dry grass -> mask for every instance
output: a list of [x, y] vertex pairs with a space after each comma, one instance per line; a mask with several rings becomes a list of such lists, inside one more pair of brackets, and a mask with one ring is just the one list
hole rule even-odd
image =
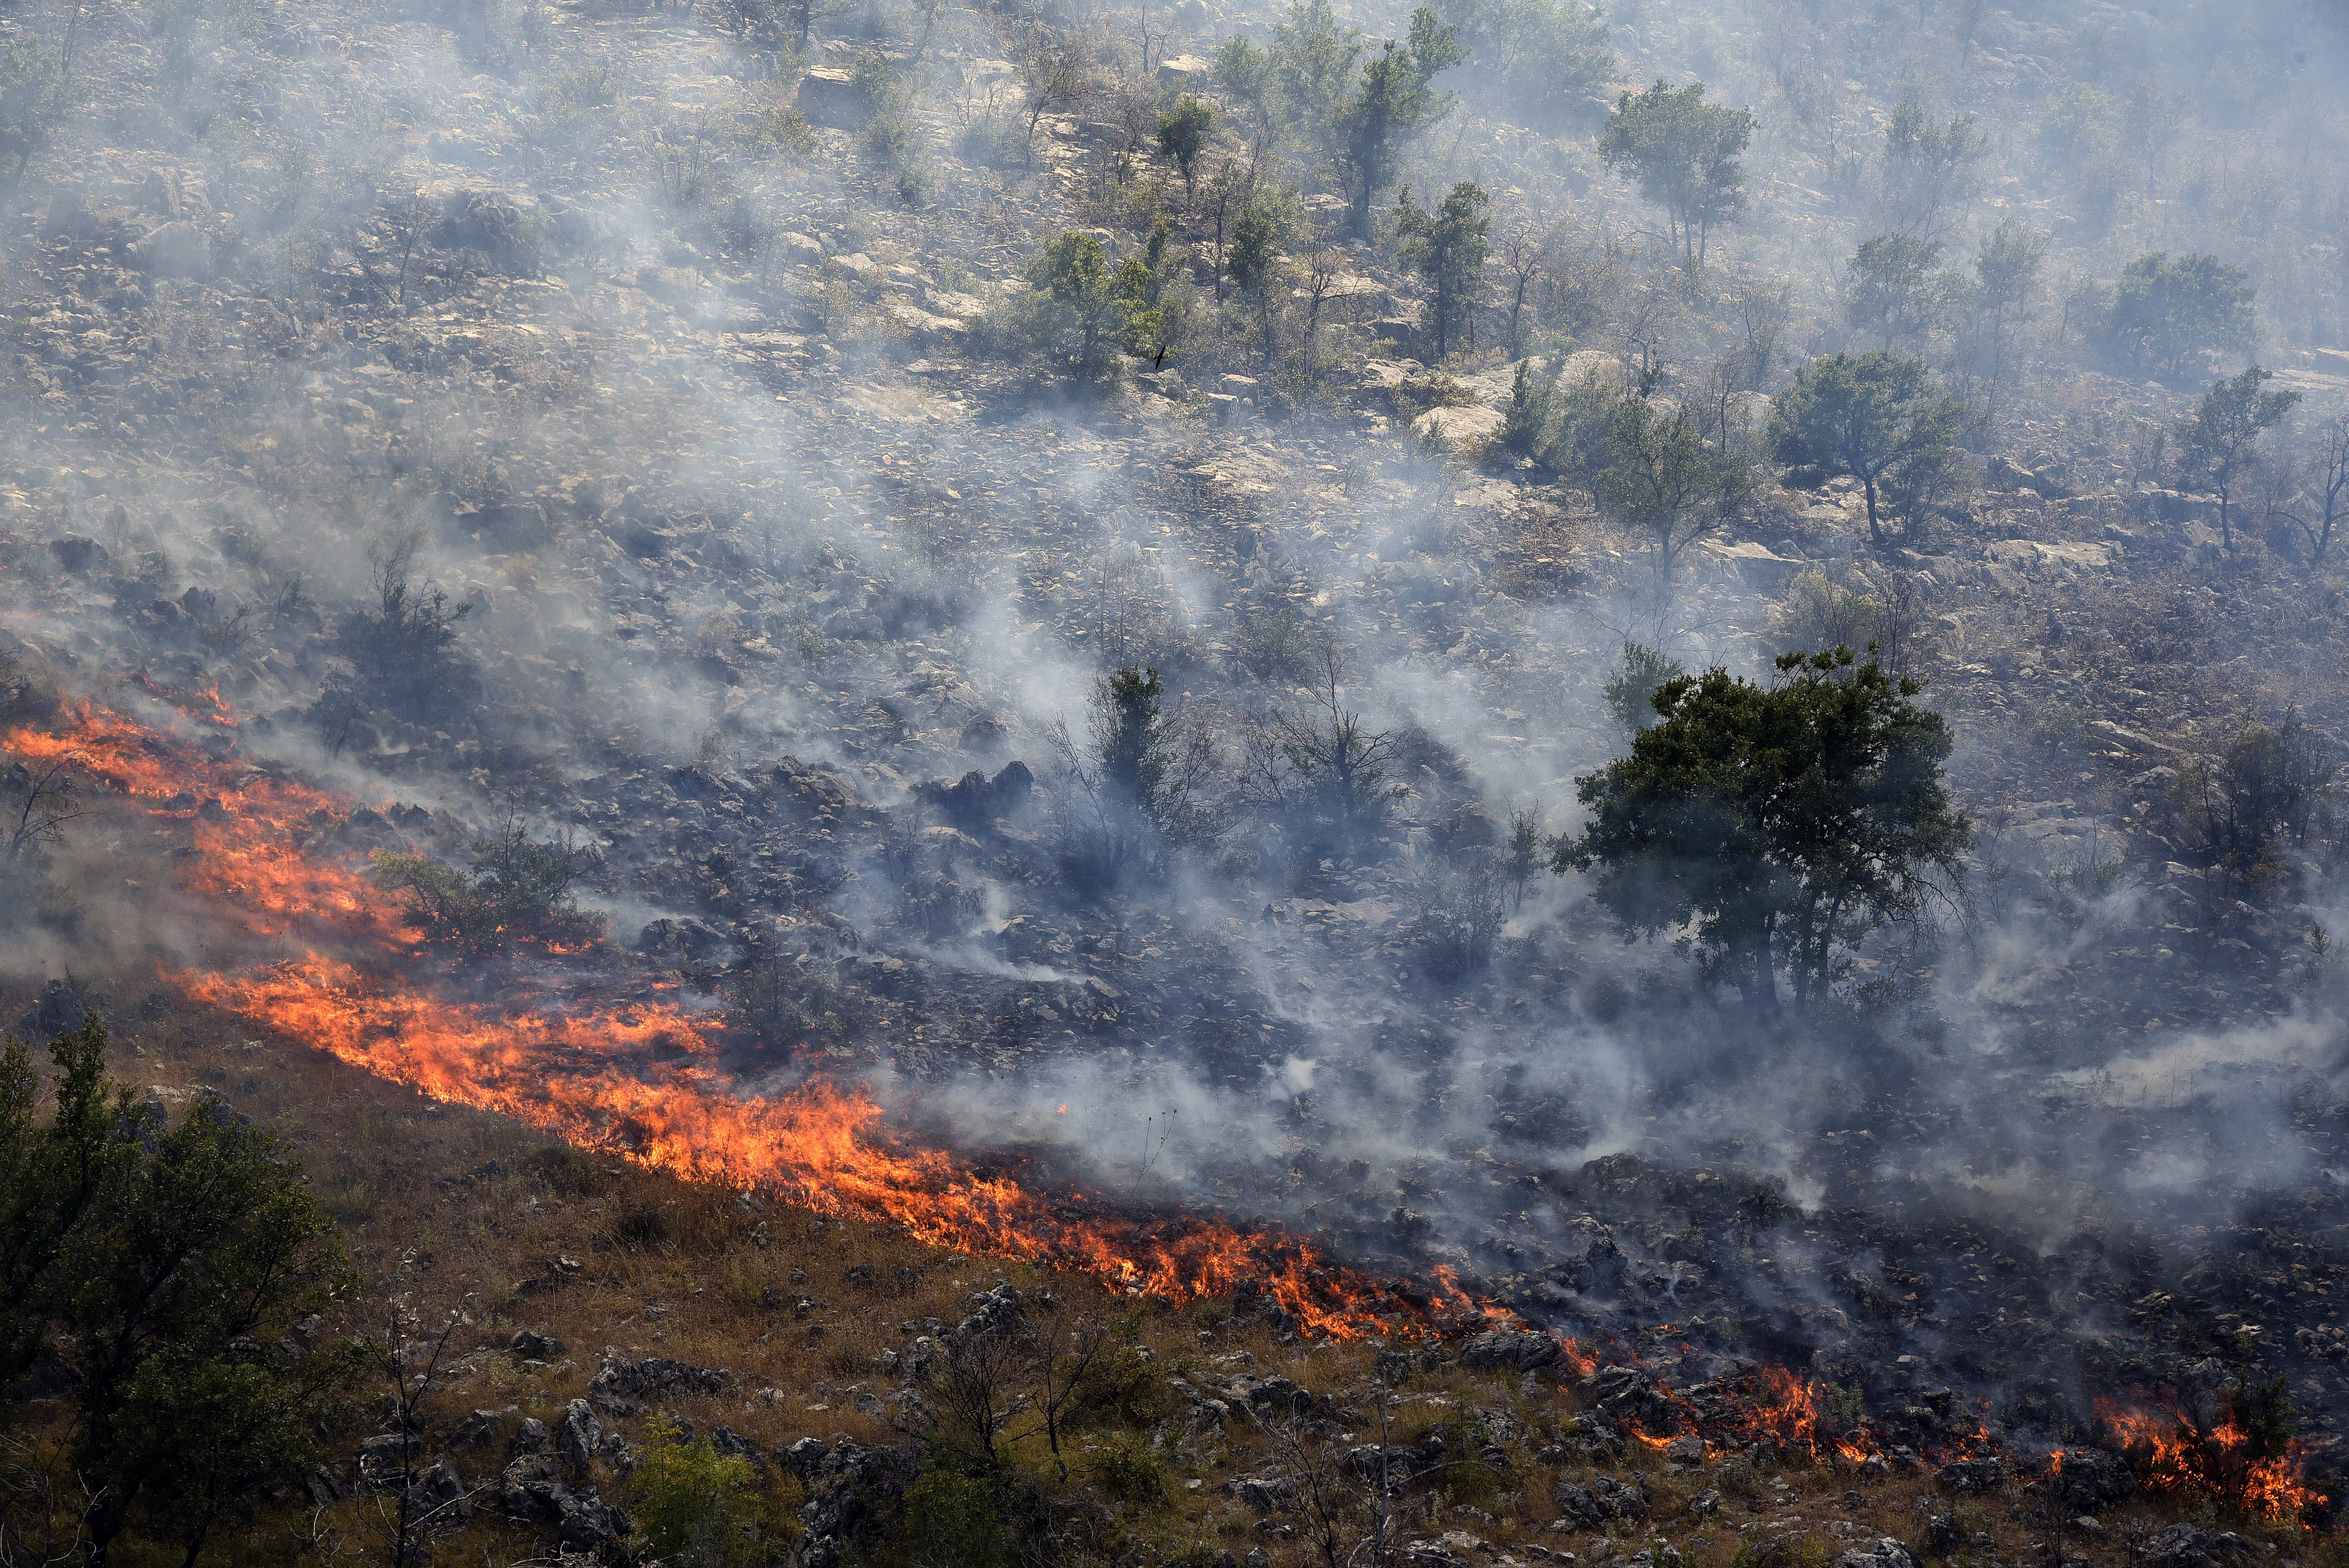
[[[480, 1408], [553, 1419], [585, 1389], [605, 1355], [671, 1357], [734, 1374], [728, 1392], [668, 1402], [697, 1428], [724, 1423], [770, 1450], [808, 1436], [878, 1444], [901, 1436], [854, 1404], [859, 1385], [882, 1393], [895, 1386], [881, 1355], [965, 1314], [965, 1296], [1003, 1280], [1100, 1302], [1153, 1357], [1135, 1391], [1157, 1398], [1163, 1376], [1247, 1351], [1260, 1375], [1277, 1373], [1361, 1409], [1375, 1370], [1371, 1346], [1281, 1343], [1265, 1325], [1208, 1304], [1184, 1313], [1106, 1295], [1093, 1281], [923, 1247], [890, 1228], [824, 1219], [561, 1147], [503, 1118], [439, 1104], [301, 1048], [254, 1040], [242, 1023], [119, 977], [101, 983], [117, 1019], [114, 1071], [171, 1100], [209, 1088], [275, 1130], [298, 1151], [369, 1284], [348, 1326], [380, 1333], [389, 1295], [404, 1291], [427, 1315], [460, 1312], [458, 1369], [432, 1414], [446, 1425]], [[1916, 1542], [1928, 1508], [1951, 1507], [1921, 1474], [1868, 1480], [1849, 1466], [1772, 1465], [1702, 1516], [1690, 1501], [1713, 1482], [1712, 1468], [1679, 1473], [1639, 1444], [1605, 1471], [1644, 1476], [1654, 1498], [1650, 1520], [1614, 1535], [1548, 1532], [1548, 1488], [1561, 1474], [1534, 1454], [1569, 1428], [1575, 1401], [1564, 1387], [1447, 1367], [1410, 1377], [1399, 1387], [1391, 1440], [1409, 1441], [1480, 1408], [1508, 1410], [1530, 1434], [1502, 1471], [1461, 1467], [1404, 1511], [1413, 1533], [1463, 1530], [1516, 1553], [1533, 1546], [1600, 1563], [1664, 1540], [1695, 1568], [1723, 1568], [1744, 1548], [1783, 1538], [1829, 1553], [1886, 1535]], [[1236, 1552], [1266, 1544], [1277, 1563], [1303, 1563], [1302, 1541], [1279, 1535], [1220, 1485], [1267, 1462], [1268, 1436], [1237, 1412], [1223, 1436], [1167, 1455], [1173, 1485], [1164, 1502], [1117, 1510], [1131, 1538], [1164, 1558], [1198, 1542]], [[294, 1563], [366, 1541], [365, 1501], [317, 1517], [290, 1510], [214, 1548], [217, 1561]], [[1964, 1532], [1986, 1531], [2008, 1562], [2043, 1537], [2023, 1491], [1961, 1504]], [[525, 1538], [487, 1516], [442, 1548], [448, 1561], [512, 1562], [529, 1554]], [[2066, 1541], [2067, 1553], [2120, 1561], [2131, 1525], [2158, 1522], [2138, 1509], [2112, 1514], [2103, 1541]], [[506, 1348], [519, 1328], [551, 1331], [567, 1348], [551, 1366], [523, 1364]], [[1071, 1456], [1080, 1481], [1120, 1439], [1110, 1428], [1080, 1436]], [[1042, 1475], [1050, 1470], [1040, 1436], [1011, 1444], [1013, 1459]], [[0, 1016], [15, 1017], [30, 999], [24, 986], [0, 991]], [[336, 1441], [347, 1453], [365, 1422], [357, 1418]]]

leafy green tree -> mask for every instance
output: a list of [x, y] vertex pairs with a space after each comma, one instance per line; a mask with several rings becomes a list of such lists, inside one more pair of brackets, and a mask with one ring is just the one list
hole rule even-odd
[[1741, 156], [1758, 124], [1752, 113], [1704, 103], [1702, 82], [1674, 89], [1660, 77], [1649, 90], [1622, 94], [1607, 120], [1599, 149], [1607, 167], [1637, 181], [1643, 197], [1663, 207], [1690, 268], [1702, 268], [1711, 230], [1743, 216], [1748, 203]]
[[1324, 156], [1337, 156], [1337, 123], [1364, 46], [1359, 30], [1340, 25], [1329, 0], [1292, 0], [1286, 13], [1274, 26], [1272, 45], [1267, 52], [1268, 95], [1275, 113], [1284, 125], [1304, 133], [1309, 144]]
[[1599, 8], [1572, 0], [1443, 0], [1438, 8], [1444, 21], [1459, 28], [1461, 39], [1484, 78], [1497, 83], [1504, 100], [1537, 125], [1554, 129], [1587, 122], [1595, 110], [1594, 94], [1615, 72], [1608, 26]]
[[1963, 277], [1937, 267], [1944, 246], [1902, 234], [1888, 234], [1867, 241], [1847, 263], [1846, 315], [1855, 328], [1880, 338], [1880, 346], [1889, 351], [1904, 343], [1920, 340], [1944, 324], [1966, 292]]
[[1531, 360], [1521, 360], [1516, 365], [1510, 399], [1497, 439], [1502, 449], [1539, 459], [1548, 446], [1559, 418], [1562, 397], [1555, 367], [1547, 374], [1536, 369]]
[[1393, 169], [1404, 141], [1449, 111], [1453, 100], [1432, 88], [1433, 78], [1465, 57], [1455, 29], [1442, 23], [1433, 10], [1423, 5], [1413, 13], [1407, 41], [1390, 40], [1363, 67], [1359, 84], [1340, 107], [1335, 119], [1341, 148], [1341, 162], [1350, 188], [1355, 232], [1367, 237], [1371, 230], [1371, 209], [1376, 194], [1392, 183]]
[[1137, 308], [1129, 276], [1126, 288], [1118, 287], [1101, 241], [1090, 234], [1070, 230], [1058, 235], [1029, 263], [1026, 274], [1030, 287], [1024, 308], [1030, 337], [1064, 354], [1071, 351], [1080, 372], [1098, 370], [1111, 348], [1123, 342], [1136, 324]]
[[29, 163], [88, 94], [72, 74], [63, 51], [28, 36], [18, 36], [0, 49], [0, 156], [13, 160], [5, 188], [11, 190], [22, 181]]
[[1627, 737], [1638, 733], [1654, 720], [1653, 695], [1665, 682], [1682, 677], [1687, 672], [1677, 660], [1657, 649], [1626, 639], [1621, 646], [1619, 661], [1601, 692], [1604, 707]]
[[1490, 197], [1472, 181], [1456, 183], [1433, 213], [1414, 204], [1408, 185], [1399, 194], [1396, 216], [1400, 259], [1425, 281], [1430, 290], [1436, 361], [1445, 358], [1456, 336], [1465, 334], [1473, 342], [1475, 313], [1482, 287], [1488, 246]]
[[1195, 193], [1195, 175], [1198, 159], [1206, 148], [1213, 121], [1213, 109], [1208, 104], [1187, 93], [1181, 96], [1173, 108], [1160, 118], [1157, 133], [1160, 148], [1175, 163], [1185, 182], [1186, 195]]
[[0, 1342], [16, 1367], [52, 1356], [70, 1367], [76, 1417], [67, 1457], [90, 1496], [83, 1523], [92, 1563], [105, 1563], [129, 1527], [178, 1543], [192, 1564], [211, 1535], [315, 1462], [312, 1428], [326, 1402], [357, 1376], [365, 1351], [325, 1338], [320, 1318], [351, 1295], [356, 1284], [336, 1231], [278, 1140], [216, 1099], [199, 1100], [175, 1128], [104, 1075], [105, 1028], [94, 1016], [78, 1033], [53, 1042], [55, 1112], [45, 1126], [35, 1116], [38, 1088], [28, 1048], [14, 1042], [0, 1057], [0, 1167], [11, 1180], [0, 1222]]
[[1948, 798], [1941, 774], [1952, 740], [1944, 719], [1913, 701], [1920, 686], [1842, 650], [1780, 657], [1777, 679], [1764, 686], [1714, 669], [1662, 682], [1651, 699], [1660, 721], [1632, 737], [1630, 755], [1576, 781], [1589, 819], [1581, 832], [1557, 841], [1553, 868], [1599, 871], [1596, 896], [1631, 936], [1682, 930], [1711, 977], [1735, 982], [1754, 1009], [1775, 1011], [1781, 965], [1798, 1002], [1824, 999], [1849, 962], [1844, 955], [1875, 928], [1920, 910], [1937, 876], [1958, 877], [1971, 828]]
[[2209, 350], [2244, 347], [2252, 339], [2254, 290], [2245, 271], [2205, 253], [2173, 258], [2166, 253], [2148, 253], [2133, 261], [2124, 272], [2104, 319], [2093, 331], [2102, 350], [2137, 375], [2177, 377]]
[[2017, 338], [2029, 321], [2039, 298], [2046, 237], [2012, 220], [2003, 220], [1983, 243], [1976, 258], [1969, 353], [1971, 373], [1987, 381], [1988, 390], [1984, 405], [1984, 425], [1995, 428], [2000, 397]]
[[2117, 106], [2110, 95], [2092, 85], [2074, 81], [2052, 93], [2041, 109], [2036, 129], [2038, 142], [2052, 168], [2067, 169], [2109, 151], [2117, 124]]
[[1277, 351], [1273, 304], [1283, 277], [1284, 214], [1278, 203], [1264, 200], [1250, 200], [1242, 207], [1236, 221], [1226, 264], [1236, 285], [1257, 307], [1265, 361], [1269, 366]]
[[1975, 134], [1971, 117], [1953, 117], [1939, 127], [1913, 98], [1904, 98], [1895, 108], [1887, 125], [1881, 191], [1884, 218], [1894, 232], [1920, 240], [1936, 240], [1945, 228], [1944, 214], [1951, 204], [1969, 193], [1974, 167], [1988, 150], [1988, 138]]
[[1237, 35], [1217, 48], [1212, 57], [1213, 79], [1228, 103], [1247, 108], [1259, 133], [1270, 132], [1279, 115], [1276, 100], [1278, 89], [1273, 58], [1244, 35]]
[[1872, 542], [1883, 543], [1879, 508], [1887, 499], [1908, 504], [1904, 520], [1909, 532], [1920, 528], [1932, 486], [1956, 459], [1959, 438], [1973, 425], [1973, 416], [1961, 397], [1939, 393], [1923, 361], [1873, 350], [1857, 357], [1845, 353], [1804, 367], [1775, 401], [1768, 436], [1772, 455], [1787, 468], [1827, 477], [1848, 475], [1863, 484]]
[[1617, 400], [1609, 422], [1597, 488], [1601, 510], [1617, 523], [1648, 538], [1654, 549], [1659, 593], [1668, 593], [1672, 567], [1690, 543], [1722, 528], [1751, 492], [1747, 467], [1736, 455], [1702, 441], [1692, 407], [1683, 405], [1667, 416], [1647, 398], [1634, 397]]
[[2232, 552], [2231, 501], [2242, 480], [2261, 461], [2261, 438], [2288, 416], [2302, 397], [2298, 391], [2262, 391], [2273, 375], [2253, 364], [2236, 377], [2214, 382], [2194, 414], [2178, 430], [2180, 467], [2185, 475], [2214, 493], [2219, 500], [2223, 547]]

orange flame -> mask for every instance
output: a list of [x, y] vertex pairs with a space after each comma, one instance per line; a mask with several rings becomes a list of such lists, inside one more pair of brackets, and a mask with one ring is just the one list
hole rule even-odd
[[2271, 1523], [2299, 1523], [2310, 1529], [2309, 1516], [2325, 1504], [2324, 1496], [2303, 1484], [2304, 1449], [2297, 1440], [2290, 1442], [2284, 1454], [2254, 1460], [2248, 1453], [2249, 1436], [2231, 1414], [2206, 1428], [2170, 1407], [2149, 1408], [2099, 1399], [2095, 1414], [2114, 1429], [2151, 1490], [2209, 1499]]
[[[1433, 1332], [1438, 1318], [1483, 1306], [1444, 1268], [1423, 1290], [1381, 1282], [1293, 1237], [1209, 1218], [1082, 1214], [946, 1154], [888, 1136], [870, 1095], [818, 1080], [771, 1097], [748, 1092], [720, 1068], [708, 1020], [672, 1002], [556, 1006], [533, 1015], [451, 1001], [412, 985], [384, 986], [354, 964], [316, 952], [243, 974], [184, 971], [166, 976], [193, 996], [254, 1019], [337, 1058], [446, 1101], [498, 1111], [577, 1143], [605, 1148], [695, 1180], [761, 1188], [816, 1212], [894, 1222], [930, 1244], [1086, 1272], [1121, 1289], [1184, 1303], [1226, 1294], [1249, 1278], [1310, 1332], [1336, 1338]], [[119, 793], [151, 801], [153, 814], [191, 822], [190, 890], [243, 911], [254, 935], [334, 936], [379, 965], [414, 946], [364, 873], [323, 854], [323, 836], [347, 813], [347, 803], [262, 769], [213, 758], [104, 708], [84, 705], [54, 734], [21, 727], [0, 740], [20, 757], [70, 762]]]

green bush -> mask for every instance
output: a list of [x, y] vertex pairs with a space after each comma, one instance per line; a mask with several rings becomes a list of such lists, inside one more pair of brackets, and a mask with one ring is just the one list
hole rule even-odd
[[993, 1489], [984, 1480], [935, 1460], [926, 1466], [905, 1492], [900, 1530], [906, 1544], [917, 1551], [923, 1561], [961, 1568], [1003, 1568], [1010, 1560], [1010, 1535], [995, 1509]]
[[741, 1568], [782, 1562], [797, 1531], [790, 1522], [797, 1483], [761, 1493], [750, 1460], [719, 1453], [707, 1435], [688, 1439], [673, 1418], [660, 1414], [647, 1423], [642, 1457], [628, 1480], [629, 1509], [637, 1528], [636, 1550], [668, 1568]]
[[1141, 1437], [1130, 1437], [1108, 1448], [1092, 1464], [1092, 1481], [1112, 1500], [1140, 1509], [1153, 1508], [1165, 1501], [1171, 1496], [1167, 1469], [1163, 1458]]
[[401, 896], [406, 922], [433, 946], [472, 954], [491, 954], [518, 942], [558, 949], [576, 949], [599, 944], [608, 932], [606, 917], [579, 909], [572, 887], [585, 870], [585, 856], [565, 838], [533, 841], [519, 823], [508, 823], [497, 835], [475, 841], [472, 875], [419, 854], [378, 851], [372, 861], [378, 881]]

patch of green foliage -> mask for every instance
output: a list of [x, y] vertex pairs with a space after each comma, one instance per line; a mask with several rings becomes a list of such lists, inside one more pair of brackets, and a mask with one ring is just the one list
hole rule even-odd
[[401, 896], [404, 918], [431, 946], [478, 956], [523, 944], [574, 950], [603, 941], [609, 926], [605, 916], [579, 909], [573, 888], [585, 869], [585, 855], [566, 838], [534, 841], [521, 824], [511, 821], [497, 833], [476, 841], [472, 846], [474, 870], [471, 874], [420, 854], [378, 851], [372, 861], [378, 881]]

